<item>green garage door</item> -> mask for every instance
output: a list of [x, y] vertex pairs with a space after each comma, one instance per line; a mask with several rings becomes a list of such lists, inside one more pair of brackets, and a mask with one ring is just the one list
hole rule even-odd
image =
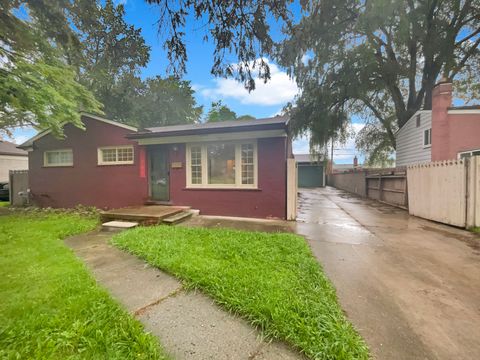
[[324, 186], [323, 179], [324, 181], [323, 170], [323, 165], [304, 165], [298, 164], [298, 187], [319, 187]]

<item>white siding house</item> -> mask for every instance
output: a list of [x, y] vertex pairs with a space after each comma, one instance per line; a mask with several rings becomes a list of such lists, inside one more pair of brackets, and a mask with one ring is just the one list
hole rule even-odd
[[10, 142], [4, 141], [0, 139], [0, 182], [9, 182], [9, 170], [24, 170], [28, 169], [28, 154], [26, 151], [16, 148], [15, 144]]
[[396, 139], [396, 166], [405, 166], [416, 163], [429, 162], [431, 161], [431, 110], [422, 110], [415, 113], [400, 130], [399, 129], [395, 135]]

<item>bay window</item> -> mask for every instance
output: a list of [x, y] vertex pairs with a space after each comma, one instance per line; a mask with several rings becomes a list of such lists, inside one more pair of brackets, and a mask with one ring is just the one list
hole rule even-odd
[[256, 142], [247, 141], [231, 142], [222, 142], [203, 144], [187, 144], [187, 186], [195, 188], [255, 188], [257, 185], [257, 157]]

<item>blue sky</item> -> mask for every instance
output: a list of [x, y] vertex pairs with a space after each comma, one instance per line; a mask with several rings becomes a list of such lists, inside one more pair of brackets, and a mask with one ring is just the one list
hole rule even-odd
[[[258, 81], [256, 90], [250, 93], [245, 90], [242, 84], [232, 79], [226, 79], [214, 78], [210, 73], [214, 48], [212, 44], [204, 42], [202, 24], [194, 21], [189, 21], [186, 30], [186, 41], [188, 54], [187, 71], [185, 79], [190, 81], [196, 92], [197, 103], [204, 106], [204, 112], [208, 112], [211, 102], [220, 100], [238, 114], [238, 116], [248, 114], [260, 118], [273, 116], [281, 111], [288, 102], [293, 100], [298, 91], [295, 82], [289, 78], [285, 71], [274, 63], [270, 62], [272, 78], [266, 85]], [[158, 6], [148, 5], [145, 1], [133, 0], [123, 0], [126, 11], [126, 21], [138, 28], [142, 28], [142, 34], [146, 42], [151, 48], [150, 62], [141, 72], [141, 77], [165, 76], [168, 65], [168, 60], [162, 46], [162, 40], [158, 33], [157, 23], [159, 16]], [[340, 150], [336, 150], [334, 157], [337, 162], [352, 162], [354, 153], [352, 140]], [[19, 143], [34, 135], [35, 131], [31, 129], [17, 129], [14, 133], [14, 140]], [[296, 153], [308, 153], [308, 141], [305, 139], [295, 140], [294, 149]], [[282, 36], [279, 25], [272, 20], [270, 24], [272, 28], [274, 38], [278, 39]], [[291, 8], [297, 17], [300, 13], [299, 8]], [[236, 61], [232, 57], [232, 62]]]

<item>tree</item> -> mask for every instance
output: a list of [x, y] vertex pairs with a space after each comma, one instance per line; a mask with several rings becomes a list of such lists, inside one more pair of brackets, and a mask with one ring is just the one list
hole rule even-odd
[[[186, 71], [187, 53], [185, 38], [185, 28], [187, 17], [191, 16], [194, 20], [203, 22], [204, 40], [212, 39], [215, 45], [211, 73], [216, 76], [227, 77], [234, 77], [243, 82], [246, 88], [250, 90], [255, 89], [254, 75], [258, 75], [260, 79], [267, 80], [271, 77], [268, 64], [263, 58], [273, 54], [274, 42], [270, 34], [270, 27], [267, 21], [267, 16], [279, 22], [290, 23], [290, 13], [287, 7], [291, 0], [255, 0], [233, 1], [199, 0], [145, 0], [151, 4], [157, 4], [159, 12], [158, 29], [165, 37], [164, 47], [168, 52], [168, 57], [172, 70], [177, 77], [181, 77]], [[232, 65], [232, 55], [237, 58], [236, 65]]]
[[[77, 9], [68, 1], [57, 0], [49, 1], [16, 1], [0, 0], [0, 56], [2, 60], [0, 66], [0, 131], [8, 132], [11, 127], [32, 125], [41, 129], [50, 128], [57, 135], [62, 134], [62, 124], [69, 122], [81, 127], [80, 111], [101, 112], [101, 105], [88, 90], [77, 81], [75, 68], [69, 65], [67, 53], [78, 47], [78, 42], [66, 19], [66, 12], [73, 12]], [[21, 6], [28, 11], [28, 17], [21, 12]]]
[[123, 4], [115, 5], [112, 0], [107, 0], [103, 6], [98, 6], [91, 10], [89, 15], [73, 19], [80, 35], [81, 45], [83, 55], [79, 64], [80, 68], [80, 81], [95, 94], [96, 98], [104, 104], [104, 112], [108, 118], [120, 120], [131, 119], [134, 115], [133, 111], [135, 107], [133, 102], [142, 86], [141, 80], [138, 76], [139, 70], [148, 63], [150, 50], [141, 34], [141, 30], [125, 23], [125, 10]]
[[207, 117], [206, 121], [209, 122], [217, 122], [231, 120], [235, 120], [237, 117], [235, 112], [234, 112], [225, 105], [223, 105], [221, 100], [217, 102], [212, 102], [211, 107], [207, 115]]
[[236, 119], [239, 120], [253, 120], [257, 119], [253, 116], [247, 114], [245, 115], [240, 116]]
[[461, 90], [465, 92], [479, 90], [469, 85], [479, 73], [473, 69], [479, 58], [480, 30], [480, 3], [474, 0], [430, 1], [422, 0], [412, 1], [378, 0], [369, 1], [349, 0], [334, 1], [326, 0], [305, 3], [306, 16], [297, 24], [288, 29], [289, 38], [280, 45], [277, 58], [296, 79], [302, 91], [291, 111], [291, 126], [298, 135], [310, 130], [314, 143], [321, 145], [345, 133], [352, 113], [362, 115], [370, 125], [363, 131], [375, 137], [377, 146], [372, 150], [369, 135], [358, 143], [365, 150], [380, 153], [395, 148], [394, 131], [402, 126], [419, 108], [431, 109], [431, 96], [434, 85], [442, 77], [446, 79], [458, 79], [464, 86]]
[[149, 127], [190, 123], [197, 123], [203, 111], [202, 107], [197, 105], [194, 96], [194, 92], [191, 87], [190, 82], [177, 80], [173, 77], [163, 79], [158, 76], [151, 79], [147, 79], [144, 84], [144, 88], [141, 93], [135, 100], [135, 119], [138, 121], [136, 125], [142, 128]]

